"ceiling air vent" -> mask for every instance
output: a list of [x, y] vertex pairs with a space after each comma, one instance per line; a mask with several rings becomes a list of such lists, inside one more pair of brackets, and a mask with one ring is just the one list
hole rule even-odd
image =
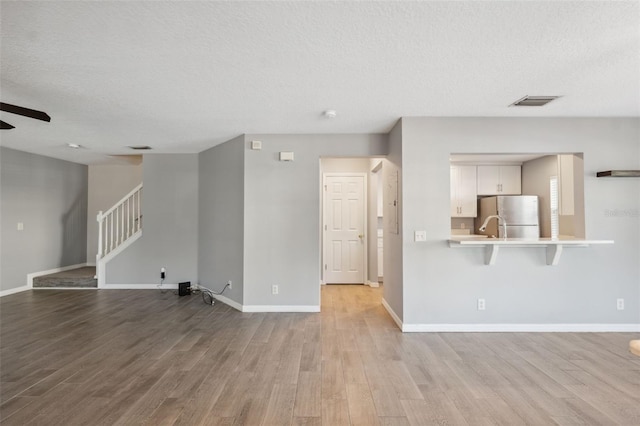
[[149, 150], [153, 149], [149, 146], [143, 145], [140, 145], [136, 146], [129, 146], [130, 149], [137, 150]]
[[518, 100], [509, 106], [543, 106], [556, 99], [560, 96], [528, 96], [528, 95]]

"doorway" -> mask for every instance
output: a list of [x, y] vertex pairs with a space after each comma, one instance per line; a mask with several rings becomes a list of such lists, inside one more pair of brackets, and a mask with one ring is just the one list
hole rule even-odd
[[367, 176], [363, 173], [323, 173], [323, 256], [324, 260], [323, 271], [323, 279], [326, 284], [364, 284], [365, 280], [367, 244], [366, 225], [366, 186]]

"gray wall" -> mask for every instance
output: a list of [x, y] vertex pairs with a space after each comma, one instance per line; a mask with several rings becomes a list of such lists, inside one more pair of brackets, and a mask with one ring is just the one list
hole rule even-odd
[[88, 262], [95, 263], [97, 253], [98, 237], [98, 225], [96, 218], [98, 211], [106, 211], [133, 189], [142, 182], [142, 165], [115, 165], [99, 164], [99, 165], [88, 165], [88, 200], [87, 235], [87, 251], [86, 257]]
[[[384, 256], [383, 264], [384, 282], [383, 295], [384, 299], [399, 318], [403, 320], [404, 313], [403, 286], [403, 252], [404, 246], [402, 238], [403, 232], [403, 182], [405, 178], [403, 174], [403, 128], [402, 123], [404, 119], [400, 119], [389, 134], [389, 154], [383, 165], [383, 193], [384, 203], [383, 212], [385, 224], [383, 236]], [[392, 173], [398, 173], [398, 214], [399, 230], [398, 234], [391, 232], [386, 225], [388, 218], [392, 215], [387, 184]]]
[[[297, 305], [316, 306], [320, 304], [320, 178], [320, 157], [343, 156], [360, 157], [387, 154], [387, 135], [280, 135], [266, 134], [262, 135], [245, 135], [245, 186], [244, 205], [245, 217], [244, 248], [244, 305]], [[278, 162], [279, 151], [295, 151], [295, 162]], [[262, 151], [249, 150], [250, 140], [263, 140]], [[279, 295], [271, 295], [271, 287], [279, 284]]]
[[158, 284], [160, 280], [160, 268], [164, 266], [167, 270], [165, 283], [172, 284], [184, 281], [198, 282], [198, 154], [146, 154], [143, 161], [143, 198], [142, 202], [143, 236], [108, 263], [106, 270], [106, 284]]
[[[26, 274], [86, 262], [87, 225], [87, 166], [5, 148], [0, 148], [0, 207], [1, 211], [0, 290], [5, 290], [26, 285]], [[17, 222], [24, 222], [24, 231], [17, 231]]]
[[[409, 324], [492, 323], [638, 323], [640, 319], [640, 179], [595, 178], [596, 171], [614, 169], [640, 169], [640, 119], [510, 118], [404, 118], [402, 122], [403, 216], [404, 253], [403, 258], [404, 321]], [[544, 248], [522, 248], [502, 249], [494, 267], [483, 265], [484, 253], [481, 248], [459, 249], [449, 248], [446, 242], [450, 228], [449, 201], [449, 154], [454, 153], [511, 153], [584, 152], [585, 230], [588, 239], [614, 239], [615, 245], [565, 249], [557, 267], [546, 266]], [[427, 242], [417, 243], [412, 241], [413, 230], [427, 230]], [[626, 298], [625, 311], [616, 311], [616, 298]], [[486, 298], [486, 311], [476, 310], [476, 299]]]
[[522, 194], [529, 195], [538, 195], [540, 230], [540, 237], [551, 238], [550, 184], [550, 176], [558, 176], [558, 159], [557, 155], [550, 155], [522, 163]]
[[198, 274], [201, 285], [219, 291], [230, 279], [233, 284], [231, 289], [225, 291], [224, 295], [238, 303], [243, 304], [243, 261], [244, 227], [244, 135], [214, 147], [199, 154], [199, 209], [198, 256]]

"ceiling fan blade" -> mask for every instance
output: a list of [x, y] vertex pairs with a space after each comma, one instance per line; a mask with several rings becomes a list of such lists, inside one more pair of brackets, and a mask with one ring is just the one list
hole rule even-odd
[[3, 111], [36, 119], [48, 122], [52, 121], [51, 120], [50, 116], [44, 112], [22, 107], [10, 104], [0, 102], [0, 110]]
[[16, 127], [12, 125], [3, 121], [0, 121], [0, 129], [4, 130], [5, 129], [12, 129]]

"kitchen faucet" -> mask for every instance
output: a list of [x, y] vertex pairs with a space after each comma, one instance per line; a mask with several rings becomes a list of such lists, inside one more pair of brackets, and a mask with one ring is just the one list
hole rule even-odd
[[507, 225], [505, 220], [499, 215], [489, 215], [485, 220], [481, 227], [478, 229], [480, 232], [484, 232], [488, 223], [490, 219], [494, 218], [498, 219], [498, 223], [500, 224], [500, 220], [502, 222], [504, 238], [505, 240], [507, 237]]

